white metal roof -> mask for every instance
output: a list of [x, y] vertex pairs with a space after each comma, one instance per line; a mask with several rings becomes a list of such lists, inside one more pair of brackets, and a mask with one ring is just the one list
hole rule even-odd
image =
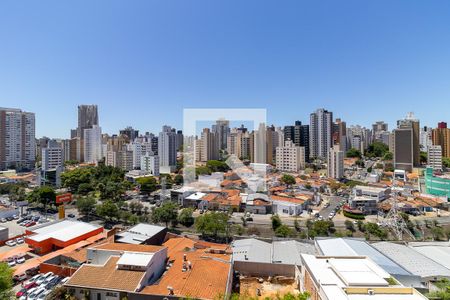
[[30, 229], [34, 234], [28, 237], [28, 238], [37, 242], [40, 242], [51, 238], [62, 241], [68, 241], [73, 239], [77, 237], [89, 233], [101, 227], [99, 226], [88, 223], [78, 221], [68, 220], [64, 220], [37, 226]]
[[423, 277], [434, 277], [441, 276], [450, 277], [450, 270], [440, 264], [420, 253], [411, 248], [404, 245], [387, 242], [379, 242], [371, 245], [394, 261], [408, 271], [415, 275]]
[[196, 192], [192, 194], [185, 198], [188, 200], [202, 200], [200, 199], [206, 195], [206, 193], [200, 192]]
[[443, 245], [430, 245], [428, 246], [416, 246], [412, 247], [412, 249], [429, 258], [435, 262], [447, 268], [448, 269], [450, 269], [450, 248], [447, 244], [447, 246]]
[[153, 257], [153, 253], [143, 253], [129, 252], [125, 252], [119, 259], [117, 262], [117, 265], [125, 265], [132, 266], [147, 267], [152, 259]]

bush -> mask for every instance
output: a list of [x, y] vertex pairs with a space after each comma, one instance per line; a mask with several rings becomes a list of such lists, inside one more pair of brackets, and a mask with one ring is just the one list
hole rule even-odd
[[363, 215], [356, 214], [348, 212], [344, 210], [343, 213], [344, 216], [350, 218], [358, 220], [364, 220], [365, 218], [365, 216]]

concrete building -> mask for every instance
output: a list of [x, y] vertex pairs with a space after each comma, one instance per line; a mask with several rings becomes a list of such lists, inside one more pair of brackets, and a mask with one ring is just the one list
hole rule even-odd
[[214, 133], [216, 140], [218, 150], [222, 150], [223, 151], [227, 150], [228, 136], [230, 133], [229, 120], [220, 119], [216, 121], [216, 124], [212, 125], [212, 133]]
[[176, 165], [177, 152], [176, 145], [176, 131], [169, 126], [165, 125], [162, 130], [159, 134], [158, 143], [158, 154], [160, 161], [160, 167], [165, 169], [165, 171], [172, 171], [175, 169]]
[[127, 127], [119, 131], [120, 136], [121, 135], [125, 135], [128, 139], [129, 142], [133, 142], [139, 135], [139, 130], [134, 129], [130, 126]]
[[159, 176], [160, 175], [159, 166], [160, 168], [159, 156], [156, 155], [152, 152], [150, 151], [141, 156], [140, 163], [140, 169], [149, 173], [155, 176]]
[[92, 163], [96, 163], [103, 158], [102, 147], [102, 134], [101, 127], [95, 125], [90, 128], [84, 129], [84, 162]]
[[93, 127], [94, 126], [99, 126], [98, 109], [97, 105], [82, 105], [78, 106], [78, 119], [77, 136], [81, 138], [82, 139], [84, 139], [85, 129], [89, 129]]
[[118, 243], [133, 244], [137, 245], [141, 244], [150, 245], [160, 245], [164, 242], [167, 232], [168, 231], [166, 227], [149, 224], [141, 223], [119, 233], [115, 237], [115, 241]]
[[413, 113], [409, 113], [406, 118], [398, 121], [397, 124], [397, 129], [394, 130], [394, 160], [395, 168], [411, 172], [414, 167], [420, 167], [420, 125], [419, 120], [415, 118]]
[[301, 254], [302, 264], [300, 267], [300, 290], [309, 292], [311, 300], [357, 300], [370, 299], [389, 300], [393, 299], [414, 300], [423, 300], [428, 299], [413, 288], [404, 286], [398, 282], [391, 284], [392, 280], [392, 276], [380, 267], [369, 258], [362, 256], [345, 257], [321, 256], [315, 256], [307, 254]]
[[293, 142], [295, 146], [304, 147], [305, 151], [305, 157], [306, 161], [309, 161], [310, 153], [309, 149], [310, 149], [310, 125], [302, 125], [301, 121], [295, 121], [295, 125], [291, 126], [285, 126], [283, 131], [284, 143], [277, 143], [277, 146], [283, 146], [285, 141], [289, 140]]
[[333, 113], [328, 111], [324, 109], [319, 109], [310, 115], [310, 132], [309, 136], [310, 140], [310, 158], [322, 158], [324, 159], [328, 157], [328, 153], [330, 149], [333, 146], [332, 141], [333, 115]]
[[36, 150], [35, 127], [35, 117], [34, 113], [24, 112], [19, 109], [5, 108], [0, 108], [0, 170], [12, 169], [25, 170], [30, 170], [34, 168], [35, 164]]
[[442, 170], [443, 166], [442, 157], [442, 149], [441, 145], [431, 145], [427, 147], [427, 165], [435, 170]]
[[41, 149], [42, 165], [42, 169], [43, 171], [47, 171], [51, 169], [62, 168], [64, 164], [63, 154], [63, 150], [59, 144], [54, 140], [50, 140], [46, 148]]
[[287, 140], [284, 146], [278, 147], [276, 149], [276, 167], [279, 171], [296, 173], [300, 170], [305, 168], [305, 148], [297, 146], [291, 141]]
[[435, 145], [440, 145], [442, 150], [442, 154], [444, 158], [445, 157], [449, 158], [450, 156], [450, 128], [447, 128], [447, 123], [445, 122], [440, 122], [439, 124], [438, 122], [438, 127], [432, 130], [432, 144]]
[[348, 148], [349, 150], [347, 139], [347, 131], [346, 122], [342, 121], [339, 117], [333, 124], [333, 134], [332, 132], [333, 145], [339, 145], [342, 150], [342, 151], [347, 152]]
[[201, 134], [201, 140], [200, 161], [202, 162], [206, 162], [209, 160], [215, 160], [219, 159], [219, 145], [218, 134], [213, 132], [208, 128], [204, 128]]
[[421, 151], [423, 151], [427, 152], [429, 146], [433, 145], [432, 137], [433, 129], [429, 127], [425, 126], [426, 127], [421, 128], [420, 133], [420, 147]]
[[344, 177], [344, 152], [339, 149], [339, 146], [334, 146], [336, 147], [331, 148], [328, 154], [327, 167], [328, 173], [327, 173], [329, 178], [339, 179]]

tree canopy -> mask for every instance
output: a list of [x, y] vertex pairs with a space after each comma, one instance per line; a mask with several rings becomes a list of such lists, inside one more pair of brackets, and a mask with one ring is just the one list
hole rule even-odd
[[381, 142], [377, 141], [376, 141], [369, 145], [369, 146], [367, 150], [366, 151], [365, 156], [372, 158], [377, 157], [381, 158], [384, 157], [385, 154], [389, 152], [389, 147], [385, 144]]
[[13, 297], [12, 289], [13, 287], [13, 270], [9, 267], [7, 263], [4, 262], [0, 262], [0, 299], [12, 299]]
[[358, 149], [352, 148], [351, 149], [347, 151], [346, 156], [350, 158], [360, 158], [362, 157], [362, 153]]
[[189, 227], [193, 225], [195, 221], [194, 217], [193, 216], [193, 211], [195, 211], [191, 208], [184, 208], [180, 213], [178, 217], [178, 222], [183, 225], [187, 227]]
[[229, 216], [227, 214], [220, 212], [215, 212], [213, 211], [200, 216], [196, 218], [195, 222], [195, 226], [196, 230], [204, 235], [208, 235], [212, 236], [216, 238], [220, 235], [226, 234], [227, 230]]
[[225, 172], [229, 170], [229, 167], [225, 162], [217, 160], [210, 160], [208, 161], [207, 161], [206, 165], [209, 169], [210, 171], [215, 172]]
[[283, 174], [281, 178], [281, 180], [284, 184], [288, 185], [292, 185], [296, 183], [295, 177], [291, 175], [287, 174]]
[[178, 208], [176, 204], [172, 202], [166, 202], [161, 205], [161, 206], [154, 209], [152, 215], [152, 221], [156, 223], [165, 223], [165, 226], [168, 227], [168, 224], [171, 222], [177, 221], [178, 215]]

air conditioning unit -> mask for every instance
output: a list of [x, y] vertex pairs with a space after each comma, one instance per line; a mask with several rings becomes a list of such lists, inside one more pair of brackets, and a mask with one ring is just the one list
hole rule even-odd
[[368, 295], [375, 295], [375, 291], [371, 289], [368, 290]]

